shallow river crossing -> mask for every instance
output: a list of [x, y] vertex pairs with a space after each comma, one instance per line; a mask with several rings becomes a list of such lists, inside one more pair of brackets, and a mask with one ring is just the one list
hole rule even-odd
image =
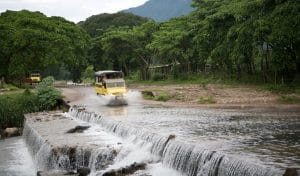
[[[201, 148], [220, 152], [230, 156], [243, 159], [263, 166], [272, 167], [283, 170], [287, 167], [300, 168], [300, 114], [291, 112], [266, 112], [259, 110], [258, 111], [210, 109], [198, 108], [165, 107], [158, 104], [154, 105], [145, 105], [141, 99], [141, 95], [137, 92], [129, 92], [128, 97], [129, 106], [115, 107], [110, 107], [106, 106], [108, 100], [104, 98], [96, 96], [91, 88], [77, 88], [75, 91], [81, 96], [70, 104], [83, 106], [89, 111], [95, 112], [103, 117], [119, 121], [131, 127], [165, 136], [172, 134], [176, 135], [176, 139], [188, 144], [195, 144]], [[0, 141], [0, 175], [23, 176], [28, 176], [36, 172], [35, 167], [22, 137]]]

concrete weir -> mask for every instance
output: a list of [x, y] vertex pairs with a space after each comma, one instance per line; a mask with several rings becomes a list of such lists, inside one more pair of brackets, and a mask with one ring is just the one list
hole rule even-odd
[[[186, 144], [176, 140], [174, 135], [162, 136], [151, 132], [133, 128], [127, 124], [103, 117], [95, 113], [86, 111], [83, 107], [71, 107], [68, 113], [56, 112], [49, 112], [26, 114], [26, 121], [23, 134], [37, 165], [38, 171], [43, 171], [49, 175], [54, 175], [62, 171], [66, 174], [71, 174], [84, 175], [78, 172], [87, 168], [91, 171], [90, 175], [105, 176], [144, 175], [151, 176], [182, 176], [180, 175], [195, 176], [270, 176], [283, 175], [283, 172], [275, 168], [263, 166], [249, 162], [214, 151], [205, 150], [200, 148], [195, 145]], [[38, 173], [43, 176], [43, 172]]]
[[[94, 168], [95, 164], [99, 168], [103, 169], [111, 163], [116, 153], [116, 146], [119, 140], [112, 136], [111, 135], [112, 141], [100, 137], [103, 136], [110, 136], [104, 132], [97, 132], [89, 133], [88, 125], [80, 124], [79, 122], [69, 118], [61, 112], [43, 112], [41, 113], [34, 113], [25, 115], [26, 120], [23, 135], [28, 145], [36, 163], [37, 169], [39, 171], [50, 171], [54, 175], [59, 175], [60, 171], [65, 171], [69, 173], [80, 171], [84, 168]], [[84, 126], [87, 132], [73, 130], [75, 129]], [[43, 172], [39, 172], [40, 175], [43, 175]], [[44, 173], [44, 175], [49, 175], [49, 173]]]

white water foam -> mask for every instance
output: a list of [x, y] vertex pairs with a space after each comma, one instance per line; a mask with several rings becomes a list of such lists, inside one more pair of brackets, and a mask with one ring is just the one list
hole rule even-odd
[[[126, 164], [130, 164], [135, 161], [142, 162], [144, 161], [149, 163], [149, 167], [153, 162], [161, 163], [152, 159], [151, 156], [155, 155], [162, 160], [162, 165], [167, 168], [172, 168], [189, 176], [216, 175], [225, 176], [229, 175], [244, 176], [260, 175], [269, 176], [282, 175], [282, 172], [274, 168], [259, 165], [240, 160], [234, 157], [228, 156], [214, 151], [204, 150], [194, 145], [190, 145], [177, 141], [171, 140], [169, 141], [167, 137], [163, 137], [148, 131], [145, 131], [132, 128], [128, 124], [119, 122], [111, 119], [103, 118], [92, 120], [97, 115], [83, 110], [78, 110], [75, 108], [71, 108], [69, 112], [73, 117], [90, 122], [92, 122], [100, 125], [107, 130], [116, 134], [121, 137], [127, 139], [132, 138], [131, 144], [132, 143], [139, 148], [132, 148], [129, 152], [124, 151], [120, 152], [120, 155], [116, 158], [115, 163], [109, 169], [113, 169], [124, 166]], [[130, 153], [131, 150], [138, 151], [135, 153]], [[151, 168], [152, 172], [155, 172], [155, 169]]]
[[[59, 152], [53, 152], [51, 146], [32, 128], [26, 122], [24, 129], [24, 136], [33, 153], [37, 166], [39, 170], [53, 170], [60, 169], [65, 170], [77, 168], [81, 166], [91, 167], [92, 175], [100, 175], [111, 171], [131, 167], [134, 163], [138, 163], [146, 164], [146, 168], [136, 171], [133, 175], [151, 175], [155, 176], [162, 175], [170, 175], [179, 176], [183, 175], [192, 176], [208, 176], [212, 175], [219, 176], [249, 176], [258, 175], [271, 176], [282, 175], [282, 173], [271, 167], [267, 167], [252, 163], [214, 151], [204, 150], [196, 145], [186, 144], [180, 141], [176, 141], [172, 135], [168, 136], [161, 136], [152, 132], [139, 129], [133, 128], [128, 124], [111, 119], [105, 118], [95, 113], [86, 111], [84, 108], [76, 107], [72, 107], [66, 116], [75, 120], [80, 124], [91, 125], [90, 129], [86, 130], [83, 134], [90, 138], [92, 145], [102, 140], [106, 146], [91, 148], [93, 149], [83, 148], [78, 148], [72, 149], [67, 147], [59, 149]], [[76, 154], [71, 157], [72, 152]]]

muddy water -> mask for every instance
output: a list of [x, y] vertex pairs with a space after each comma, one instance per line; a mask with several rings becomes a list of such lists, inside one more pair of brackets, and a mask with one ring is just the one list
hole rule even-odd
[[14, 137], [16, 138], [11, 138], [4, 140], [0, 140], [0, 175], [3, 176], [31, 176], [36, 175], [36, 171], [32, 158], [29, 153], [25, 144], [25, 142], [22, 137]]
[[300, 114], [289, 112], [266, 112], [259, 110], [250, 112], [239, 110], [219, 110], [192, 108], [169, 108], [158, 105], [154, 106], [144, 105], [138, 92], [130, 92], [128, 95], [128, 106], [120, 107], [110, 107], [106, 106], [107, 100], [102, 97], [97, 97], [91, 88], [81, 88], [77, 90], [82, 95], [74, 104], [78, 104], [85, 105], [87, 109], [102, 114], [102, 116], [113, 118], [116, 120], [121, 121], [137, 128], [141, 128], [163, 135], [175, 134], [177, 138], [185, 142], [196, 144], [206, 149], [219, 151], [242, 158], [252, 162], [283, 169], [287, 167], [293, 167], [300, 168]]

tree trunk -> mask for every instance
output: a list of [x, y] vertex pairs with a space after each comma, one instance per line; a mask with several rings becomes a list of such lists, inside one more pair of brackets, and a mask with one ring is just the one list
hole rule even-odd
[[294, 78], [294, 81], [298, 82], [296, 83], [300, 82], [300, 60], [299, 55], [297, 58], [297, 53], [296, 49], [297, 50], [294, 46], [295, 45], [292, 45], [291, 50], [291, 56], [295, 63], [296, 67]]
[[268, 82], [267, 81], [266, 76], [265, 68], [263, 64], [264, 58], [262, 58], [261, 61], [260, 66], [261, 64], [261, 70], [263, 78], [264, 83]]
[[4, 86], [4, 82], [5, 80], [3, 75], [0, 80], [0, 88], [3, 88]]
[[146, 68], [142, 67], [140, 71], [141, 71], [141, 79], [144, 80], [148, 80], [149, 78], [149, 71], [148, 67], [144, 67]]
[[237, 65], [237, 80], [240, 81], [241, 79], [241, 66], [239, 65]]

